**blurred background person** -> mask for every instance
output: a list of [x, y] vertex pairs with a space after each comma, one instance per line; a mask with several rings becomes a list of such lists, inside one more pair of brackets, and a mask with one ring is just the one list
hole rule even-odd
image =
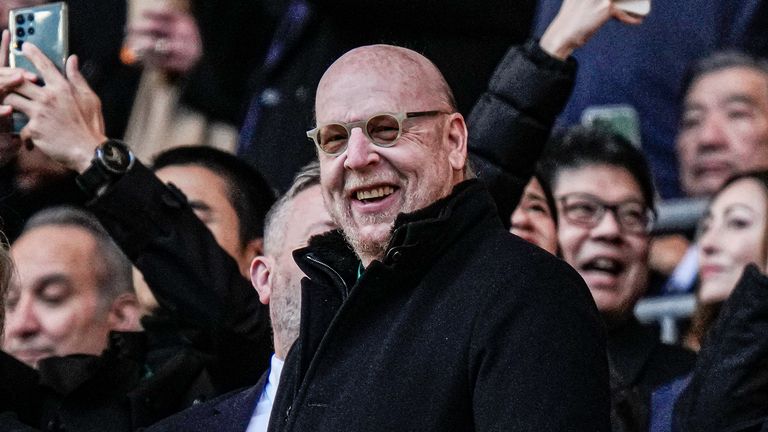
[[11, 245], [11, 256], [16, 264], [16, 273], [4, 300], [5, 318], [3, 350], [32, 367], [37, 367], [40, 361], [48, 357], [75, 354], [99, 355], [108, 346], [110, 331], [139, 331], [139, 311], [131, 280], [130, 263], [93, 216], [78, 210], [64, 207], [45, 210], [29, 220], [22, 235]]
[[722, 304], [732, 292], [748, 263], [760, 265], [766, 261], [766, 246], [768, 242], [768, 174], [764, 170], [738, 175], [730, 179], [714, 197], [706, 213], [700, 223], [698, 241], [700, 251], [699, 268], [699, 285], [697, 289], [697, 308], [692, 318], [691, 327], [684, 341], [689, 348], [699, 350], [706, 335], [718, 315]]
[[575, 126], [566, 134], [549, 145], [541, 162], [540, 179], [552, 192], [556, 207], [558, 241], [562, 258], [578, 271], [587, 284], [608, 330], [607, 350], [611, 373], [612, 421], [614, 431], [647, 430], [649, 422], [651, 395], [655, 388], [690, 371], [696, 355], [679, 347], [661, 344], [657, 329], [640, 325], [633, 315], [633, 308], [647, 288], [649, 275], [648, 260], [650, 230], [654, 217], [654, 191], [647, 163], [639, 150], [620, 136], [605, 131]]
[[558, 255], [557, 231], [554, 201], [549, 192], [545, 191], [537, 177], [535, 175], [526, 186], [521, 199], [517, 207], [511, 215], [511, 232], [553, 254]]

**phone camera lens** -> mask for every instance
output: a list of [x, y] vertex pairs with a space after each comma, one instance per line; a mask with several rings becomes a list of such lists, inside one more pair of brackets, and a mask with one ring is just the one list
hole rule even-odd
[[34, 15], [33, 13], [29, 13], [27, 16], [27, 20], [31, 22], [35, 21], [34, 20]]
[[25, 21], [25, 19], [23, 15], [16, 15], [15, 19], [17, 24], [23, 24]]
[[17, 37], [21, 38], [25, 36], [26, 34], [23, 28], [17, 28], [16, 33]]
[[30, 35], [30, 36], [35, 34], [35, 29], [32, 27], [28, 28], [27, 31], [28, 35]]

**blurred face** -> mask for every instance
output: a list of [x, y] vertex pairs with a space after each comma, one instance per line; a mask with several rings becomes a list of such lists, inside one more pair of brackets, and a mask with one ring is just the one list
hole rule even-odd
[[[457, 139], [456, 130], [465, 127], [460, 114], [445, 114], [434, 116], [406, 119], [402, 134], [393, 146], [385, 148], [373, 144], [359, 128], [353, 129], [344, 152], [334, 157], [319, 151], [323, 193], [327, 208], [365, 264], [383, 256], [390, 238], [390, 232], [397, 214], [418, 210], [449, 194], [455, 184], [462, 180], [466, 150]], [[339, 68], [324, 77], [318, 89], [316, 104], [316, 117], [319, 125], [334, 122], [350, 122], [364, 120], [377, 113], [440, 110], [441, 106], [434, 96], [422, 90], [412, 91], [420, 85], [400, 78], [395, 73], [384, 76], [379, 71], [353, 66]]]
[[607, 211], [592, 228], [572, 222], [565, 216], [562, 197], [573, 194], [596, 197], [606, 204], [616, 205], [645, 202], [639, 185], [627, 170], [609, 165], [589, 165], [581, 168], [562, 170], [557, 178], [553, 190], [558, 207], [558, 237], [563, 259], [578, 271], [588, 286], [601, 313], [608, 319], [623, 319], [630, 315], [634, 305], [647, 287], [649, 236], [644, 233], [633, 233], [623, 228], [614, 211]]
[[511, 232], [553, 254], [557, 252], [557, 231], [552, 212], [545, 197], [544, 192], [538, 180], [533, 177], [527, 185], [520, 203], [511, 216]]
[[298, 335], [300, 319], [301, 287], [300, 282], [304, 275], [295, 262], [292, 255], [292, 251], [306, 246], [311, 237], [331, 230], [336, 228], [324, 206], [320, 185], [308, 188], [296, 195], [289, 205], [290, 209], [288, 217], [282, 226], [285, 231], [283, 240], [274, 253], [274, 265], [270, 272], [274, 279], [270, 299], [270, 315], [274, 331], [281, 334], [281, 341], [287, 345], [280, 350], [283, 357], [287, 352], [289, 347]]
[[226, 182], [218, 175], [206, 168], [194, 165], [174, 165], [164, 167], [156, 171], [156, 175], [164, 182], [172, 183], [184, 193], [199, 219], [207, 226], [220, 246], [231, 256], [236, 260], [244, 277], [248, 277], [249, 273], [250, 262], [253, 257], [249, 256], [239, 237], [239, 219], [235, 210], [230, 201]]
[[700, 250], [700, 277], [699, 300], [704, 303], [723, 301], [729, 296], [747, 264], [755, 263], [763, 267], [765, 259], [764, 255], [768, 199], [765, 188], [755, 179], [742, 179], [731, 184], [715, 197], [700, 224], [699, 246]]
[[106, 346], [111, 325], [108, 306], [101, 301], [96, 270], [93, 263], [99, 260], [94, 239], [85, 231], [75, 227], [45, 226], [26, 232], [11, 246], [11, 255], [15, 263], [16, 269], [5, 304], [6, 319], [3, 349], [21, 361], [35, 367], [40, 359], [52, 356], [60, 356], [77, 353], [99, 355]]
[[706, 74], [694, 82], [685, 97], [682, 121], [677, 141], [677, 148], [680, 161], [681, 183], [687, 194], [693, 196], [706, 196], [715, 193], [729, 177], [737, 173], [768, 166], [768, 78], [760, 72], [745, 67], [734, 67]]

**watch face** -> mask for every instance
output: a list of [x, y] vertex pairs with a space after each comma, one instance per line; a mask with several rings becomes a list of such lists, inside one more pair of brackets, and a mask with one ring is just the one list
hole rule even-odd
[[100, 158], [106, 167], [111, 170], [118, 173], [124, 173], [130, 168], [133, 158], [126, 146], [112, 141], [108, 141], [101, 147]]

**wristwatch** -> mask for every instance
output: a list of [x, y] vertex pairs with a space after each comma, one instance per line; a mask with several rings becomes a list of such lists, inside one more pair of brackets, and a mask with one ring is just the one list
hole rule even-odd
[[135, 161], [135, 157], [126, 144], [118, 140], [110, 139], [96, 148], [94, 157], [89, 167], [75, 179], [81, 189], [92, 196], [96, 196], [131, 169]]

